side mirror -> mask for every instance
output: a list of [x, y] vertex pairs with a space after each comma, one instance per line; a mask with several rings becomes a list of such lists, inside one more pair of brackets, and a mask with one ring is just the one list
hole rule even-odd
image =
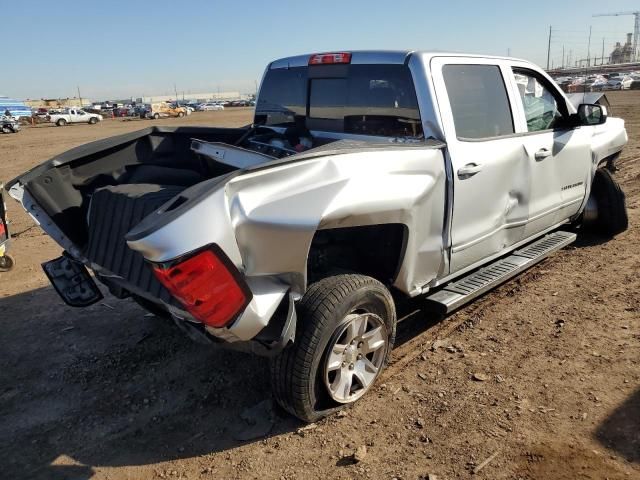
[[607, 117], [607, 110], [605, 106], [596, 104], [580, 104], [578, 108], [578, 116], [580, 121], [580, 125], [589, 126], [605, 124]]

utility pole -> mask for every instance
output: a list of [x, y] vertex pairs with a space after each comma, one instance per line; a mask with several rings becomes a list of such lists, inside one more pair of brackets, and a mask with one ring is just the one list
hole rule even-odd
[[590, 47], [592, 31], [592, 26], [590, 26], [588, 42], [587, 62], [587, 67], [591, 66], [590, 65]]
[[175, 82], [174, 81], [174, 86], [175, 100], [177, 104], [179, 101], [177, 90], [177, 88]]
[[602, 41], [602, 46], [601, 61], [601, 65], [605, 64], [604, 63], [604, 56], [605, 42], [605, 38], [603, 38]]
[[571, 65], [572, 53], [572, 49], [570, 49], [568, 53], [567, 64], [568, 67], [572, 66]]
[[511, 57], [511, 51], [510, 47], [508, 47], [507, 52], [507, 57]]
[[80, 104], [80, 108], [84, 107], [83, 106], [82, 102], [82, 98], [80, 92], [79, 86], [77, 86], [78, 97], [79, 99]]
[[561, 68], [564, 69], [565, 65], [565, 47], [563, 44], [562, 51], [562, 63]]
[[552, 30], [552, 26], [550, 26], [549, 29], [548, 45], [547, 60], [547, 70], [549, 70], [550, 53], [551, 41]]

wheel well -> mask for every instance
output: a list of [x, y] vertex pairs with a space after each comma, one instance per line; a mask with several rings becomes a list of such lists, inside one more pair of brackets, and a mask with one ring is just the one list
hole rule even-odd
[[404, 256], [408, 230], [404, 224], [381, 224], [377, 225], [318, 230], [314, 236], [307, 259], [307, 279], [308, 285], [322, 278], [339, 273], [358, 273], [372, 277], [387, 285], [391, 285], [395, 279], [397, 275]]

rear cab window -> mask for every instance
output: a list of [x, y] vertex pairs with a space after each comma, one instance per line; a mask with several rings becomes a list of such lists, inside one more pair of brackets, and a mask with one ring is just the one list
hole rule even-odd
[[259, 125], [285, 127], [302, 127], [310, 130], [389, 137], [405, 137], [422, 138], [423, 134], [417, 98], [412, 77], [408, 66], [396, 64], [365, 65], [361, 64], [342, 64], [338, 65], [317, 65], [268, 70], [262, 84], [256, 107], [255, 123]]

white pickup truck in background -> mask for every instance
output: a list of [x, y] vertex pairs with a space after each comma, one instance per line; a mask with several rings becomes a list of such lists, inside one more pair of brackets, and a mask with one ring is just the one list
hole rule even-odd
[[63, 126], [69, 123], [84, 123], [95, 124], [103, 120], [103, 116], [99, 114], [88, 113], [81, 109], [69, 108], [71, 109], [66, 109], [61, 113], [49, 115], [49, 122], [54, 123], [58, 126]]

